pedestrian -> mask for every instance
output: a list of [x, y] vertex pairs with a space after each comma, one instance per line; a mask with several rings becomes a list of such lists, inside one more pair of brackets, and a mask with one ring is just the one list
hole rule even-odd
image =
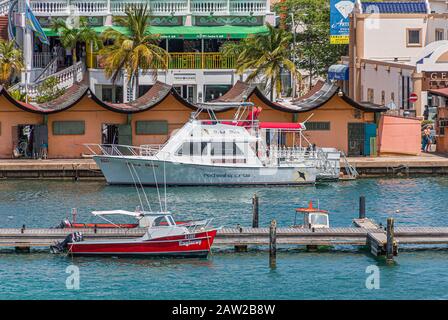
[[428, 146], [430, 133], [429, 126], [426, 126], [424, 130], [423, 129], [422, 138], [422, 150], [423, 152], [427, 152], [427, 148]]
[[72, 56], [72, 52], [70, 48], [66, 48], [66, 62], [67, 66], [71, 66], [73, 63]]
[[426, 130], [427, 130], [427, 139], [426, 152], [431, 152], [432, 150], [433, 138], [432, 131], [432, 127], [433, 126], [429, 125]]

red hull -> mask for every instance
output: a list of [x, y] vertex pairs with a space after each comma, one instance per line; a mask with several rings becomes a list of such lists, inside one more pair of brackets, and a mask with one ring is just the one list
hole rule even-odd
[[212, 230], [193, 234], [158, 238], [153, 240], [141, 241], [135, 241], [129, 240], [120, 242], [119, 240], [107, 242], [80, 242], [68, 244], [69, 253], [76, 255], [143, 255], [166, 256], [206, 256], [209, 252], [215, 238], [217, 230]]

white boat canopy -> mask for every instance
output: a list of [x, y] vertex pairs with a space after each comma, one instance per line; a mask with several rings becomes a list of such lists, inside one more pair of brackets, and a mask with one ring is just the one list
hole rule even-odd
[[109, 215], [124, 215], [136, 217], [140, 217], [144, 215], [142, 212], [134, 212], [123, 210], [111, 210], [107, 211], [92, 211], [91, 213], [96, 216]]

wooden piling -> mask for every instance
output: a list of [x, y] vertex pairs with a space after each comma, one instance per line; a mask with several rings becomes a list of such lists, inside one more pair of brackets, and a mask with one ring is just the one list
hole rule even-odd
[[386, 248], [386, 261], [389, 262], [393, 262], [394, 250], [394, 242], [395, 244], [394, 235], [394, 219], [390, 217], [388, 218], [387, 219], [387, 224], [386, 235], [387, 239]]
[[252, 227], [254, 228], [258, 228], [259, 226], [259, 199], [257, 195], [258, 194], [254, 194], [252, 199], [253, 211], [252, 209], [253, 216]]
[[247, 252], [248, 247], [246, 246], [248, 245], [235, 245], [234, 248], [235, 252]]
[[366, 196], [360, 196], [359, 199], [359, 219], [365, 219], [366, 217], [365, 197]]
[[270, 225], [269, 240], [269, 260], [270, 268], [276, 268], [276, 246], [277, 228], [277, 224], [275, 219], [273, 220], [272, 220]]

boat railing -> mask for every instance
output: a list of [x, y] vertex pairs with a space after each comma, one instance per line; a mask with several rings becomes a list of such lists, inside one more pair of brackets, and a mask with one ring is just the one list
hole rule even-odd
[[90, 151], [90, 155], [95, 156], [95, 155], [120, 156], [153, 156], [157, 154], [161, 149], [153, 146], [148, 145], [138, 146], [134, 146], [114, 144], [84, 144], [85, 147]]

